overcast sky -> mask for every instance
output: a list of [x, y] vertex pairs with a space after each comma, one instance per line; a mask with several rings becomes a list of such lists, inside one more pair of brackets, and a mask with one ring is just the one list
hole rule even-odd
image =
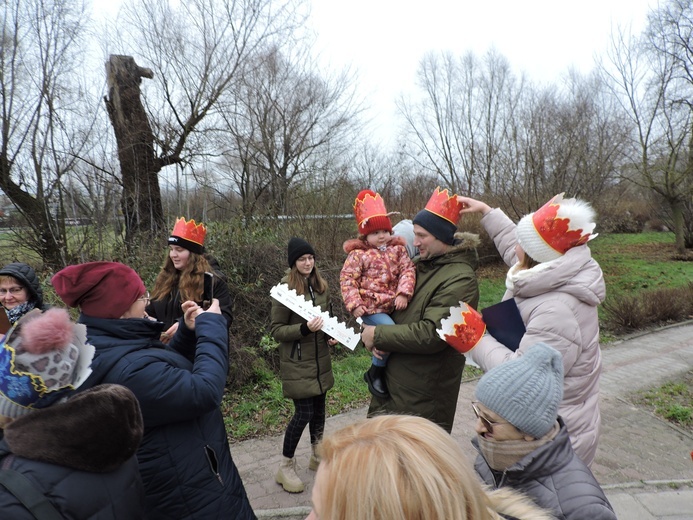
[[[656, 7], [658, 0], [584, 0], [580, 2], [564, 0], [312, 0], [311, 26], [318, 36], [316, 49], [333, 70], [349, 66], [360, 75], [359, 90], [372, 107], [372, 116], [379, 125], [377, 136], [389, 142], [395, 126], [395, 98], [414, 87], [415, 75], [420, 60], [427, 51], [449, 50], [460, 56], [471, 50], [480, 58], [492, 45], [509, 60], [514, 73], [525, 72], [530, 80], [537, 82], [558, 82], [571, 66], [586, 74], [593, 68], [595, 55], [605, 51], [613, 26], [631, 25], [636, 33], [643, 29], [648, 9]], [[93, 0], [96, 12], [114, 14], [121, 0]]]
[[648, 10], [657, 6], [657, 0], [584, 0], [580, 2], [561, 0], [352, 0], [347, 2], [335, 0], [312, 0], [313, 29], [318, 33], [318, 47], [323, 57], [335, 67], [349, 65], [359, 70], [363, 92], [368, 95], [375, 110], [375, 117], [384, 126], [378, 132], [386, 139], [395, 120], [394, 98], [414, 86], [415, 74], [420, 60], [427, 51], [449, 50], [460, 56], [471, 50], [480, 58], [492, 45], [509, 60], [514, 73], [525, 72], [530, 80], [538, 82], [557, 82], [571, 66], [584, 73], [593, 69], [595, 55], [606, 50], [613, 25], [631, 25], [637, 34], [644, 26]]

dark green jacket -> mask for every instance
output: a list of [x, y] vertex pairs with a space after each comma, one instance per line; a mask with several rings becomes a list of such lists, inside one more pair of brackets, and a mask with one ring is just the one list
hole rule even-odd
[[[300, 399], [312, 397], [326, 393], [335, 384], [331, 364], [331, 358], [326, 335], [321, 331], [303, 336], [301, 332], [301, 326], [306, 320], [272, 298], [271, 319], [271, 333], [275, 340], [279, 342], [280, 360], [280, 371], [284, 396], [293, 399]], [[323, 310], [328, 310], [329, 289], [322, 294], [315, 292], [315, 300], [314, 305], [318, 306]], [[306, 291], [304, 295], [306, 300], [311, 300], [310, 292]], [[284, 277], [280, 283], [287, 283], [288, 278]]]
[[380, 413], [417, 415], [431, 420], [450, 432], [453, 425], [461, 378], [465, 362], [465, 357], [440, 339], [436, 331], [441, 321], [449, 315], [450, 307], [458, 305], [462, 301], [476, 308], [478, 304], [479, 292], [475, 271], [478, 266], [477, 246], [478, 236], [466, 233], [457, 233], [457, 242], [448, 253], [424, 260], [415, 259], [417, 277], [414, 295], [406, 309], [393, 312], [391, 316], [397, 325], [376, 326], [374, 344], [377, 349], [392, 352], [387, 361], [386, 380], [391, 399], [383, 400], [373, 397], [368, 413], [369, 417]]

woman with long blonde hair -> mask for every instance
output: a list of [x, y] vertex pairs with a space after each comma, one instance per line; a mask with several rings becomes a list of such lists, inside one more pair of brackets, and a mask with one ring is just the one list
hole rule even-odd
[[151, 301], [146, 310], [149, 316], [164, 323], [164, 331], [161, 336], [161, 341], [168, 343], [178, 328], [178, 323], [183, 314], [181, 303], [187, 301], [194, 301], [200, 305], [203, 301], [205, 272], [214, 274], [213, 289], [213, 297], [219, 300], [222, 314], [226, 319], [228, 327], [232, 323], [232, 303], [228, 287], [219, 270], [213, 267], [205, 254], [204, 243], [207, 229], [203, 223], [196, 224], [194, 220], [187, 221], [182, 217], [177, 220], [172, 233], [168, 240], [168, 251], [162, 268], [156, 279], [154, 288], [151, 295]]
[[525, 496], [508, 489], [489, 491], [480, 483], [462, 450], [442, 428], [426, 419], [414, 416], [388, 415], [360, 421], [324, 438], [320, 448], [321, 462], [313, 489], [313, 510], [307, 520], [359, 520], [382, 519], [431, 520], [496, 520], [506, 518], [541, 520], [554, 518], [551, 514], [539, 508]]

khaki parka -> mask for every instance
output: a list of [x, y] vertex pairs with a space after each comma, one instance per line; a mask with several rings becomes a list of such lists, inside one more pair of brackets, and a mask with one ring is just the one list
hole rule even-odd
[[457, 233], [455, 243], [447, 253], [423, 260], [418, 257], [414, 259], [416, 266], [416, 286], [413, 297], [406, 309], [395, 311], [391, 315], [396, 324], [375, 327], [374, 348], [390, 352], [386, 370], [386, 382], [390, 395], [390, 399], [382, 400], [372, 397], [368, 417], [383, 413], [396, 414], [411, 414], [428, 418], [450, 432], [453, 425], [465, 357], [441, 339], [436, 331], [440, 326], [441, 320], [450, 315], [450, 307], [459, 305], [460, 300], [475, 308], [478, 304], [479, 292], [475, 271], [478, 266], [477, 244], [479, 236], [468, 233]]
[[[321, 331], [303, 336], [301, 332], [301, 326], [306, 320], [272, 298], [271, 317], [271, 333], [274, 339], [279, 342], [280, 360], [280, 373], [284, 396], [293, 399], [301, 399], [318, 396], [326, 392], [334, 386], [334, 380], [331, 364], [331, 358], [327, 341], [328, 337]], [[329, 289], [321, 294], [314, 291], [314, 305], [320, 307], [323, 311], [328, 310], [329, 294]], [[311, 301], [311, 292], [307, 288], [304, 294], [305, 299]], [[287, 283], [289, 278], [285, 276], [280, 283]]]

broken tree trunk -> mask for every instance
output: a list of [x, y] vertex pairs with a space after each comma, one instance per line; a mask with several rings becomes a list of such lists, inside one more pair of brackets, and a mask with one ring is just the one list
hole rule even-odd
[[153, 236], [165, 228], [158, 175], [163, 166], [154, 149], [154, 136], [141, 100], [140, 82], [142, 77], [151, 79], [154, 75], [150, 69], [139, 67], [131, 56], [111, 55], [106, 63], [108, 94], [104, 99], [111, 122], [115, 133], [122, 178], [123, 192], [121, 205], [125, 223], [125, 239], [128, 247], [133, 246], [137, 236], [145, 233]]

